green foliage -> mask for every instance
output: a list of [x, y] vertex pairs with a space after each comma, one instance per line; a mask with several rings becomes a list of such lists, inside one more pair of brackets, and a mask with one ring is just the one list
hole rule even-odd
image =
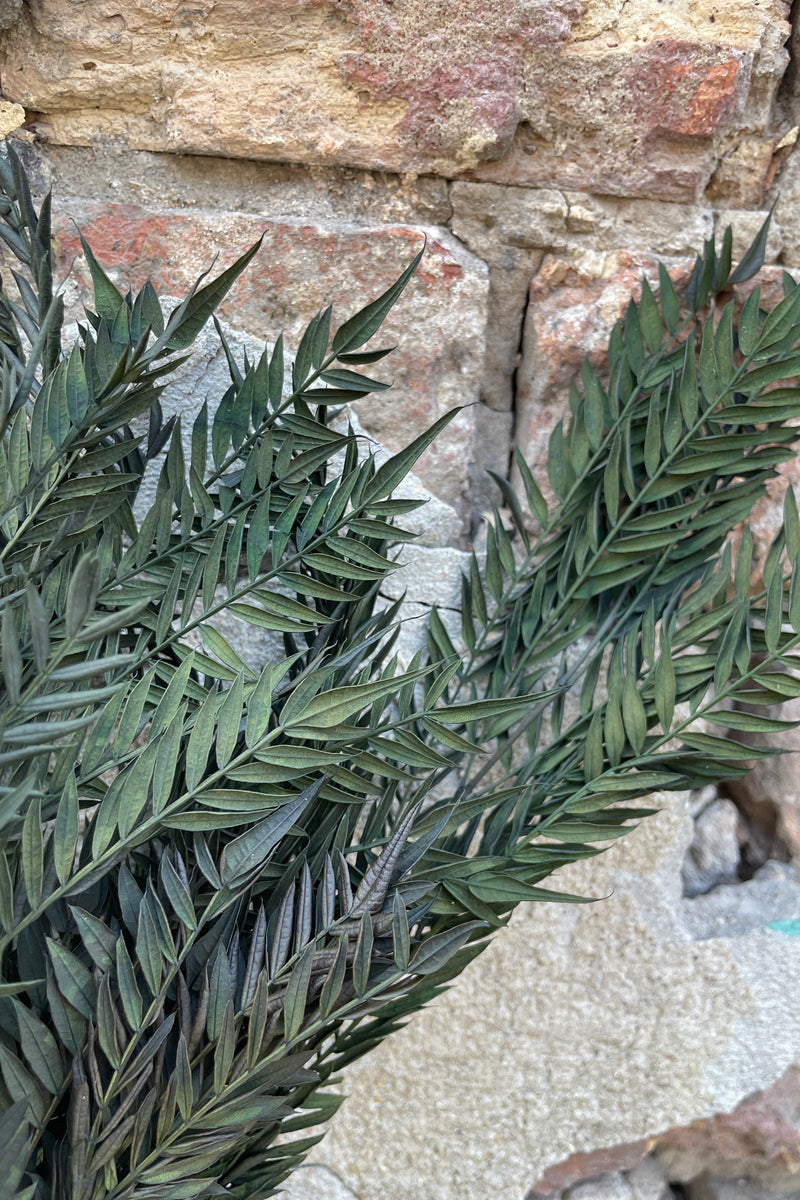
[[[330, 420], [349, 401], [385, 387], [359, 372], [387, 352], [363, 350], [406, 285], [420, 256], [386, 293], [331, 333], [331, 309], [318, 313], [299, 342], [286, 395], [282, 340], [252, 363], [228, 356], [232, 383], [210, 421], [205, 407], [196, 415], [187, 462], [177, 426], [162, 420], [159, 398], [165, 379], [257, 248], [190, 295], [165, 320], [151, 285], [123, 296], [85, 245], [96, 301], [68, 354], [60, 353], [62, 307], [52, 285], [48, 200], [37, 215], [13, 149], [0, 164], [0, 235], [22, 267], [0, 291], [0, 602], [3, 690], [0, 696], [0, 1171], [12, 1200], [175, 1200], [226, 1195], [242, 1200], [272, 1195], [337, 1108], [336, 1075], [444, 989], [522, 900], [576, 900], [540, 886], [556, 867], [595, 854], [650, 810], [629, 803], [659, 788], [684, 788], [742, 773], [757, 753], [734, 734], [783, 726], [751, 710], [800, 694], [800, 521], [792, 498], [765, 567], [763, 592], [750, 595], [751, 543], [745, 534], [734, 565], [725, 540], [793, 450], [800, 291], [787, 276], [785, 300], [767, 314], [754, 290], [738, 315], [728, 288], [759, 270], [764, 236], [732, 275], [729, 236], [719, 256], [710, 242], [682, 293], [662, 268], [658, 298], [647, 285], [611, 337], [607, 375], [588, 367], [551, 442], [549, 508], [521, 455], [517, 459], [528, 511], [503, 479], [510, 529], [495, 512], [484, 559], [475, 555], [463, 583], [462, 651], [433, 612], [427, 652], [397, 671], [398, 606], [380, 599], [393, 545], [410, 537], [397, 521], [416, 504], [392, 493], [453, 413], [381, 466]], [[283, 639], [284, 653], [253, 672], [210, 622], [222, 610]], [[147, 463], [165, 450], [155, 501], [139, 525], [132, 509]]]

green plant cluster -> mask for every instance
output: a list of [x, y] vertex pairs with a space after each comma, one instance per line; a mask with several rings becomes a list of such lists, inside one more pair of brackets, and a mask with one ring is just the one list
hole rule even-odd
[[[389, 351], [364, 349], [413, 274], [419, 255], [386, 293], [331, 332], [331, 308], [316, 315], [296, 348], [287, 395], [282, 339], [251, 363], [227, 353], [232, 383], [213, 414], [199, 410], [185, 457], [178, 422], [164, 422], [158, 398], [168, 376], [258, 247], [210, 282], [200, 281], [166, 320], [151, 285], [123, 296], [85, 245], [95, 298], [67, 354], [61, 351], [62, 302], [52, 287], [49, 197], [37, 213], [13, 147], [0, 162], [0, 235], [18, 265], [0, 291], [0, 1174], [9, 1200], [255, 1200], [273, 1194], [338, 1106], [337, 1074], [445, 988], [521, 901], [576, 899], [540, 886], [556, 867], [594, 854], [651, 810], [630, 803], [658, 789], [682, 789], [742, 773], [758, 752], [735, 735], [786, 727], [756, 710], [800, 694], [800, 521], [791, 491], [759, 594], [751, 595], [751, 542], [746, 531], [734, 565], [728, 539], [793, 448], [800, 405], [800, 288], [786, 275], [784, 300], [767, 314], [755, 288], [738, 313], [731, 290], [761, 267], [766, 230], [734, 272], [728, 233], [718, 254], [711, 241], [680, 292], [662, 268], [658, 299], [647, 285], [612, 335], [606, 374], [587, 366], [550, 446], [551, 505], [517, 454], [525, 502], [499, 477], [508, 515], [495, 512], [484, 557], [473, 556], [463, 583], [462, 646], [454, 645], [434, 609], [426, 648], [401, 672], [394, 652], [401, 607], [380, 597], [412, 502], [393, 492], [453, 413], [382, 465], [330, 416], [384, 386], [363, 373]], [[253, 672], [211, 622], [221, 610], [283, 639], [284, 653]], [[163, 452], [156, 498], [139, 524], [132, 509], [146, 466]]]

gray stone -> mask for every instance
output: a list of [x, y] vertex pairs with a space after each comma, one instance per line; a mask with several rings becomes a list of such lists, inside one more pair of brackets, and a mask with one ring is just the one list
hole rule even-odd
[[[412, 474], [404, 479], [393, 492], [394, 497], [406, 499], [418, 499], [423, 502], [420, 507], [395, 519], [398, 526], [416, 535], [418, 545], [428, 547], [444, 547], [457, 543], [460, 539], [462, 524], [460, 517], [453, 507], [433, 495], [416, 475]], [[389, 456], [388, 452], [380, 450], [376, 454], [376, 463], [380, 466]]]
[[511, 451], [514, 417], [511, 412], [496, 411], [481, 403], [475, 410], [475, 458], [470, 493], [473, 529], [477, 524], [493, 502], [502, 508], [504, 502], [498, 488], [487, 473], [489, 469], [506, 478], [508, 474]]
[[291, 1200], [359, 1200], [358, 1196], [348, 1188], [334, 1172], [327, 1168], [316, 1165], [304, 1165], [294, 1171], [290, 1177], [281, 1187], [279, 1195]]
[[653, 1156], [648, 1156], [637, 1166], [625, 1174], [633, 1196], [633, 1200], [672, 1200], [673, 1195], [663, 1170], [657, 1160]]
[[744, 1178], [730, 1179], [705, 1173], [686, 1185], [687, 1200], [774, 1200], [780, 1193], [764, 1187], [755, 1181]]
[[696, 819], [700, 813], [715, 801], [719, 797], [718, 788], [714, 785], [707, 785], [701, 788], [693, 789], [689, 794], [689, 810], [692, 817]]
[[0, 0], [0, 30], [6, 30], [11, 28], [16, 22], [22, 7], [22, 0]]
[[736, 881], [740, 858], [740, 848], [737, 834], [740, 818], [736, 806], [728, 799], [716, 799], [700, 811], [695, 820], [695, 833], [682, 867], [682, 874], [685, 895], [691, 897], [706, 893], [718, 884]]
[[40, 151], [57, 177], [59, 196], [91, 196], [97, 200], [174, 209], [197, 206], [203, 209], [238, 210], [272, 219], [291, 217], [319, 221], [344, 221], [365, 225], [396, 223], [447, 225], [451, 211], [446, 180], [428, 176], [390, 175], [384, 172], [338, 168], [321, 172], [315, 167], [279, 162], [256, 162], [204, 156], [160, 154], [137, 151], [122, 152], [119, 144], [105, 139], [86, 146], [47, 145]]
[[779, 930], [766, 933], [771, 924], [777, 922], [800, 922], [800, 888], [795, 871], [789, 865], [771, 861], [760, 869], [751, 880], [735, 884], [725, 884], [704, 895], [699, 895], [684, 905], [683, 914], [687, 929], [696, 940], [742, 938], [749, 934], [761, 933], [766, 947], [783, 935]]
[[634, 1194], [628, 1182], [622, 1174], [614, 1173], [593, 1179], [583, 1181], [567, 1188], [562, 1195], [562, 1200], [634, 1200]]
[[383, 593], [392, 598], [403, 597], [406, 601], [427, 605], [436, 604], [448, 609], [459, 610], [461, 597], [461, 580], [463, 569], [469, 565], [469, 554], [453, 548], [431, 548], [410, 544], [403, 544], [393, 554], [400, 567], [389, 576], [382, 588]]
[[[430, 605], [410, 602], [401, 605], [398, 615], [400, 630], [392, 652], [398, 659], [398, 669], [402, 671], [407, 669], [415, 654], [424, 649], [427, 639], [428, 620], [430, 616]], [[462, 649], [460, 613], [451, 608], [439, 608], [439, 616], [456, 650]]]

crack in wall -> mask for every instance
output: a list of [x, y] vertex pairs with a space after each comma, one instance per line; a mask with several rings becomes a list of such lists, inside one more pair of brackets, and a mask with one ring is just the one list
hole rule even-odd
[[[519, 392], [520, 373], [523, 365], [525, 336], [528, 313], [531, 303], [530, 285], [529, 284], [525, 297], [519, 320], [519, 335], [516, 358], [516, 363], [511, 382], [511, 425], [510, 429], [506, 478], [511, 479], [514, 465], [514, 449], [516, 442], [520, 417], [518, 396]], [[535, 271], [532, 280], [536, 274]]]
[[777, 91], [776, 100], [778, 105], [790, 109], [796, 108], [798, 100], [798, 85], [800, 81], [800, 65], [797, 61], [800, 57], [800, 0], [792, 0], [790, 8], [789, 19], [792, 31], [785, 45], [789, 55], [789, 61], [783, 77]]

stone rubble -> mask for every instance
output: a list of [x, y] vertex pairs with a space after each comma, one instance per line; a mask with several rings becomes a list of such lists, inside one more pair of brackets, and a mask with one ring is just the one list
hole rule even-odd
[[656, 1159], [648, 1155], [640, 1164], [624, 1174], [633, 1195], [633, 1200], [673, 1200], [674, 1194], [668, 1184], [667, 1178]]
[[687, 1200], [775, 1200], [776, 1192], [771, 1189], [765, 1189], [747, 1179], [728, 1179], [705, 1173], [696, 1179], [690, 1182], [686, 1188]]
[[694, 897], [708, 892], [719, 884], [735, 882], [740, 863], [739, 827], [740, 823], [739, 811], [731, 801], [724, 798], [716, 798], [695, 815], [694, 835], [682, 867], [684, 895]]
[[634, 1194], [627, 1180], [621, 1173], [617, 1173], [582, 1182], [566, 1189], [562, 1194], [562, 1200], [634, 1200]]

